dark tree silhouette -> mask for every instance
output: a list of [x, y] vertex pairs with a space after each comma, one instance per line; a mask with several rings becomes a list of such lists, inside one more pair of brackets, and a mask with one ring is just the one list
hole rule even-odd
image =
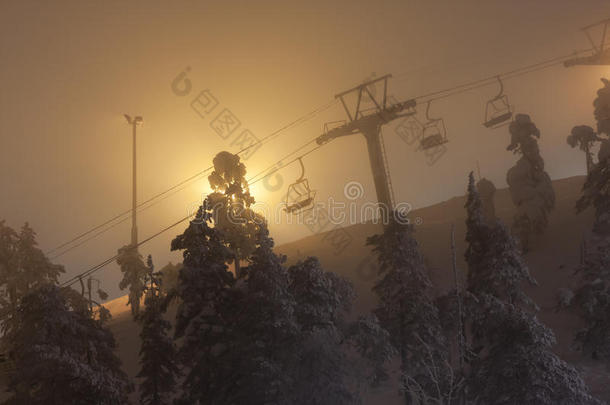
[[[353, 290], [350, 283], [330, 272], [325, 272], [314, 257], [285, 269], [284, 259], [273, 252], [273, 242], [263, 219], [249, 211], [254, 199], [249, 196], [244, 178], [245, 168], [233, 154], [218, 154], [210, 181], [216, 191], [206, 199], [188, 228], [172, 241], [172, 250], [183, 250], [183, 266], [180, 271], [175, 295], [180, 298], [176, 322], [175, 337], [182, 340], [178, 353], [186, 369], [178, 404], [210, 403], [255, 404], [356, 404], [360, 402], [359, 391], [361, 377], [373, 382], [383, 377], [383, 364], [391, 351], [385, 333], [373, 319], [361, 319], [354, 324], [345, 320], [353, 298]], [[236, 266], [235, 274], [229, 271], [229, 264], [241, 261], [248, 263], [244, 267]], [[366, 348], [365, 343], [377, 343], [377, 348]], [[238, 212], [228, 203], [239, 202]]]
[[181, 375], [177, 359], [177, 350], [172, 338], [167, 334], [171, 328], [171, 323], [162, 317], [165, 312], [166, 302], [161, 286], [161, 275], [154, 272], [151, 256], [148, 256], [147, 265], [149, 272], [147, 279], [149, 283], [145, 291], [144, 310], [140, 312], [137, 319], [142, 326], [140, 336], [141, 340], [140, 357], [141, 370], [136, 377], [141, 379], [139, 388], [140, 394], [140, 404], [145, 405], [163, 405], [170, 404], [176, 383], [176, 378]]
[[172, 241], [172, 250], [183, 250], [183, 266], [179, 274], [177, 293], [180, 300], [176, 315], [175, 338], [182, 338], [182, 344], [179, 348], [179, 356], [186, 369], [182, 387], [181, 404], [208, 403], [220, 403], [219, 384], [222, 380], [221, 358], [227, 348], [225, 343], [228, 339], [228, 328], [226, 319], [230, 314], [226, 304], [229, 300], [231, 288], [235, 281], [233, 274], [228, 271], [227, 261], [233, 259], [231, 253], [222, 242], [218, 229], [209, 226], [211, 221], [211, 213], [207, 206], [207, 199], [187, 229]]
[[392, 215], [390, 222], [385, 228], [383, 233], [368, 238], [367, 244], [373, 246], [373, 250], [378, 259], [381, 278], [372, 289], [379, 298], [379, 304], [375, 312], [381, 324], [390, 334], [390, 339], [400, 356], [405, 402], [409, 404], [448, 404], [456, 393], [446, 340], [442, 330], [437, 309], [432, 296], [432, 285], [414, 237], [412, 227], [398, 220], [396, 215]]
[[120, 361], [114, 354], [115, 342], [111, 333], [103, 327], [102, 322], [91, 318], [84, 300], [78, 305], [72, 306], [57, 286], [49, 284], [41, 286], [24, 296], [19, 305], [15, 321], [15, 327], [9, 335], [11, 356], [17, 369], [10, 379], [9, 390], [14, 395], [7, 403], [13, 404], [52, 405], [68, 404], [83, 405], [121, 405], [127, 403], [127, 395], [131, 388], [126, 375], [120, 368]]
[[594, 211], [593, 233], [588, 237], [584, 261], [579, 268], [580, 278], [580, 284], [575, 293], [574, 299], [572, 303], [576, 306], [585, 322], [584, 327], [576, 333], [576, 344], [583, 353], [600, 360], [610, 365], [610, 141], [607, 137], [610, 133], [610, 83], [602, 78], [604, 85], [597, 93], [598, 95], [594, 102], [595, 114], [601, 145], [598, 155], [598, 162], [594, 164], [589, 172], [582, 191], [582, 195], [576, 205], [577, 212], [581, 212], [591, 207]]
[[466, 205], [467, 215], [466, 225], [467, 225], [466, 241], [468, 245], [465, 254], [465, 258], [469, 268], [467, 282], [469, 292], [475, 295], [486, 294], [495, 296], [511, 303], [519, 303], [532, 304], [531, 300], [524, 294], [521, 288], [521, 282], [527, 282], [534, 285], [535, 281], [531, 276], [517, 248], [514, 240], [502, 223], [497, 220], [492, 224], [487, 224], [482, 211], [482, 203], [471, 172], [469, 180]]
[[353, 290], [351, 284], [332, 273], [324, 271], [317, 258], [310, 257], [289, 267], [290, 290], [296, 302], [295, 315], [299, 325], [300, 337], [299, 363], [295, 370], [294, 378], [296, 383], [292, 403], [306, 403], [314, 405], [333, 404], [358, 404], [360, 400], [350, 385], [353, 371], [345, 352], [342, 348], [342, 342], [347, 341], [344, 315], [350, 308], [353, 298]]
[[246, 177], [246, 166], [240, 162], [240, 156], [226, 152], [219, 152], [213, 160], [214, 170], [208, 178], [210, 185], [214, 192], [207, 197], [212, 212], [215, 226], [221, 233], [223, 241], [231, 252], [233, 256], [233, 262], [236, 276], [240, 278], [240, 261], [251, 255], [255, 248], [259, 225], [265, 221], [249, 207], [255, 202], [249, 192]]
[[147, 268], [140, 253], [138, 252], [137, 248], [130, 245], [128, 245], [119, 249], [116, 261], [123, 273], [123, 277], [119, 284], [121, 290], [128, 288], [128, 301], [127, 305], [129, 305], [133, 316], [136, 318], [140, 311], [140, 304], [145, 288], [145, 282], [148, 272]]
[[586, 159], [586, 165], [587, 173], [589, 173], [594, 166], [592, 148], [594, 143], [601, 140], [590, 126], [582, 125], [580, 126], [576, 126], [572, 129], [571, 133], [567, 138], [567, 143], [573, 148], [577, 146], [585, 153]]
[[7, 226], [4, 221], [0, 221], [0, 324], [3, 336], [9, 332], [12, 317], [15, 316], [17, 307], [24, 296], [38, 287], [51, 283], [56, 284], [59, 276], [64, 272], [63, 266], [52, 264], [49, 260], [37, 246], [36, 235], [32, 228], [26, 222], [19, 233]]
[[533, 233], [542, 233], [548, 225], [548, 213], [554, 208], [555, 196], [550, 178], [544, 170], [544, 162], [540, 154], [536, 138], [540, 138], [540, 132], [527, 114], [517, 114], [514, 121], [510, 123], [509, 130], [511, 137], [511, 143], [506, 149], [522, 155], [515, 165], [507, 172], [507, 180], [513, 202], [517, 208], [513, 226], [514, 232], [518, 235], [524, 252], [529, 251], [530, 237]]
[[528, 310], [535, 305], [520, 288], [523, 282], [535, 283], [521, 258], [514, 240], [504, 226], [498, 221], [493, 226], [486, 223], [481, 212], [481, 203], [471, 172], [468, 185], [467, 214], [467, 233], [466, 238], [468, 245], [465, 257], [468, 267], [468, 309], [471, 341], [473, 352], [467, 386], [469, 398], [476, 403], [495, 404], [586, 404], [597, 403], [589, 394], [585, 385], [576, 370], [560, 359], [550, 350], [555, 341], [552, 331], [538, 321], [536, 317]]
[[294, 314], [295, 301], [289, 290], [288, 274], [282, 263], [285, 259], [273, 253], [273, 240], [269, 237], [266, 225], [261, 225], [256, 240], [256, 248], [249, 259], [250, 264], [243, 269], [243, 279], [238, 282], [232, 292], [233, 298], [230, 326], [231, 332], [226, 342], [227, 350], [223, 360], [228, 373], [225, 384], [227, 388], [223, 403], [240, 404], [286, 404], [295, 403], [290, 399], [293, 394], [295, 381], [292, 377], [294, 368], [299, 364], [298, 326]]
[[496, 188], [492, 181], [485, 178], [481, 178], [477, 183], [477, 188], [480, 194], [482, 205], [482, 212], [485, 219], [488, 223], [494, 223], [496, 220], [495, 207], [495, 203], [494, 199], [496, 191]]

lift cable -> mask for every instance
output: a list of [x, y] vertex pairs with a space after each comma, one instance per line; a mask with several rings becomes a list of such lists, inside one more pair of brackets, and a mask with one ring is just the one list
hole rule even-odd
[[[92, 267], [86, 271], [79, 274], [60, 284], [61, 287], [66, 287], [70, 286], [79, 281], [81, 278], [89, 276], [112, 262], [117, 259], [119, 255], [117, 254]], [[164, 228], [156, 233], [141, 241], [134, 247], [138, 247], [176, 226], [185, 221], [191, 217], [190, 215]]]
[[412, 99], [417, 100], [428, 99], [437, 100], [449, 97], [453, 95], [469, 91], [493, 84], [497, 82], [498, 78], [503, 79], [508, 79], [548, 68], [560, 64], [566, 60], [582, 53], [590, 52], [592, 49], [582, 49], [584, 50], [575, 51], [569, 54], [547, 60], [530, 65], [514, 69], [503, 73], [497, 74], [444, 89], [418, 96]]

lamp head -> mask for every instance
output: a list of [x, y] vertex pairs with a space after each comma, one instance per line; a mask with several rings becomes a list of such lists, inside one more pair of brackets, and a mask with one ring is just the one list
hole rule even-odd
[[143, 119], [141, 116], [137, 116], [134, 118], [127, 114], [123, 114], [126, 119], [129, 125], [139, 125], [143, 123]]

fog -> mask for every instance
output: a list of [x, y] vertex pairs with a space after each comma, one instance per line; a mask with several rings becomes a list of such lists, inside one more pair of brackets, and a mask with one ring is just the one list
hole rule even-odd
[[[334, 99], [334, 95], [364, 81], [390, 73], [388, 93], [400, 101], [558, 57], [590, 46], [579, 28], [610, 16], [610, 3], [601, 0], [573, 1], [355, 1], [329, 2], [241, 1], [171, 3], [167, 2], [3, 2], [0, 6], [0, 138], [1, 185], [0, 218], [16, 229], [28, 221], [37, 232], [41, 249], [48, 251], [131, 207], [131, 130], [122, 114], [141, 115], [145, 121], [138, 129], [138, 201], [144, 201], [207, 168], [220, 150], [240, 151], [234, 135], [224, 140], [210, 125], [215, 114], [200, 116], [190, 103], [205, 89], [241, 122], [240, 130], [249, 129], [259, 140]], [[491, 85], [432, 102], [430, 116], [443, 117], [447, 130], [447, 152], [431, 166], [422, 153], [396, 135], [396, 121], [382, 127], [396, 201], [406, 202], [417, 208], [464, 194], [467, 172], [477, 169], [500, 188], [506, 187], [506, 172], [518, 159], [505, 148], [511, 142], [507, 127], [491, 130], [482, 126], [486, 101], [498, 93], [498, 85]], [[609, 67], [564, 67], [560, 65], [503, 81], [504, 89], [516, 111], [529, 114], [541, 132], [540, 151], [552, 180], [585, 174], [584, 155], [568, 146], [565, 139], [574, 125], [594, 125], [591, 104], [602, 77], [610, 74]], [[320, 201], [345, 201], [344, 188], [351, 181], [363, 185], [362, 202], [376, 200], [364, 138], [356, 135], [338, 138], [303, 158], [305, 174]], [[348, 119], [340, 102], [277, 135], [243, 161], [253, 176], [321, 133], [325, 122]], [[205, 175], [141, 212], [138, 217], [140, 241], [188, 214], [209, 189]], [[131, 221], [127, 220], [53, 260], [66, 266], [66, 279], [114, 255], [118, 248], [129, 242]], [[275, 208], [289, 184], [300, 176], [300, 166], [296, 162], [278, 172], [266, 187], [261, 180], [251, 187], [254, 197]], [[170, 241], [184, 227], [184, 223], [141, 246], [140, 252], [151, 255], [158, 266], [181, 258], [169, 251]], [[278, 223], [273, 219], [269, 225], [278, 245], [312, 233], [305, 225]], [[96, 274], [112, 297], [118, 296], [119, 268], [113, 263]], [[171, 83], [188, 68], [191, 91], [180, 96]]]

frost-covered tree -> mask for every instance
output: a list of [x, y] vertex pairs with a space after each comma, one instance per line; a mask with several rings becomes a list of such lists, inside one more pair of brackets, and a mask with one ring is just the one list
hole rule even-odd
[[469, 292], [475, 295], [488, 294], [502, 299], [511, 303], [522, 303], [531, 304], [531, 301], [522, 290], [521, 283], [526, 282], [535, 286], [535, 282], [523, 260], [514, 240], [504, 225], [497, 220], [490, 224], [485, 219], [482, 210], [482, 203], [477, 189], [474, 183], [474, 175], [470, 173], [466, 203], [467, 217], [466, 221], [467, 229], [466, 238], [467, 246], [465, 257], [468, 268], [467, 284]]
[[576, 334], [576, 343], [583, 353], [610, 364], [610, 140], [601, 136], [610, 136], [610, 83], [603, 78], [604, 86], [597, 92], [598, 96], [594, 101], [595, 113], [601, 145], [598, 155], [598, 162], [594, 164], [589, 172], [582, 191], [582, 195], [576, 205], [577, 211], [581, 212], [588, 208], [592, 208], [594, 212], [593, 232], [588, 239], [584, 260], [579, 269], [580, 277], [580, 284], [575, 293], [573, 303], [579, 310], [586, 325]]
[[299, 361], [294, 370], [293, 403], [305, 403], [313, 405], [334, 404], [358, 404], [360, 400], [352, 384], [353, 370], [342, 344], [346, 339], [348, 325], [345, 320], [344, 315], [351, 305], [353, 298], [353, 289], [347, 281], [330, 272], [325, 272], [317, 258], [311, 257], [297, 263], [289, 268], [290, 290], [296, 302], [295, 315], [300, 328], [301, 338], [299, 353]]
[[516, 305], [508, 303], [490, 295], [484, 294], [477, 297], [476, 305], [481, 309], [472, 312], [472, 327], [475, 343], [481, 347], [471, 364], [468, 392], [470, 398], [474, 403], [510, 405], [514, 404], [535, 405], [570, 404], [586, 405], [599, 403], [589, 393], [587, 387], [577, 371], [571, 366], [559, 358], [551, 349], [556, 340], [552, 331], [537, 320], [535, 316]]
[[240, 261], [246, 259], [256, 248], [256, 239], [259, 227], [264, 220], [250, 208], [255, 201], [249, 192], [246, 177], [246, 168], [238, 155], [224, 151], [217, 154], [213, 160], [214, 170], [208, 178], [210, 185], [214, 192], [207, 197], [213, 216], [215, 226], [221, 233], [223, 241], [232, 254], [236, 277], [240, 277]]
[[[357, 375], [365, 375], [371, 382], [382, 374], [381, 365], [389, 349], [383, 330], [371, 320], [361, 322], [358, 327], [345, 320], [353, 298], [353, 289], [347, 281], [330, 272], [325, 272], [314, 257], [286, 268], [284, 264], [285, 257], [273, 253], [273, 243], [263, 218], [253, 214], [249, 207], [254, 201], [249, 194], [244, 178], [245, 168], [234, 155], [223, 153], [215, 157], [215, 171], [209, 180], [215, 192], [205, 199], [195, 218], [184, 232], [172, 241], [172, 250], [183, 250], [183, 266], [180, 270], [175, 295], [180, 298], [177, 314], [175, 337], [180, 340], [179, 355], [186, 371], [178, 404], [338, 404], [356, 404], [360, 402]], [[248, 263], [234, 272], [229, 271], [229, 265], [240, 261]], [[349, 351], [364, 369], [356, 371]], [[228, 203], [238, 201], [242, 205], [234, 211]], [[370, 342], [380, 345], [375, 348], [363, 347]], [[223, 209], [238, 217], [224, 216]]]
[[481, 214], [481, 203], [471, 172], [468, 185], [467, 214], [467, 247], [465, 258], [468, 265], [468, 323], [470, 327], [471, 346], [474, 352], [467, 383], [468, 398], [476, 403], [495, 404], [590, 404], [595, 402], [576, 370], [564, 362], [550, 350], [555, 341], [552, 331], [538, 321], [529, 309], [535, 306], [522, 290], [521, 284], [534, 282], [518, 251], [516, 243], [502, 223], [488, 225]]
[[0, 220], [0, 324], [3, 334], [7, 333], [10, 326], [10, 320], [14, 315], [22, 297], [38, 287], [51, 283], [56, 284], [59, 276], [65, 271], [62, 266], [53, 264], [37, 246], [36, 235], [28, 223], [24, 224], [20, 232], [16, 232]]
[[548, 225], [548, 214], [554, 208], [555, 196], [550, 177], [544, 170], [544, 162], [540, 154], [537, 140], [540, 136], [540, 132], [527, 114], [517, 114], [514, 121], [510, 123], [509, 130], [511, 137], [511, 143], [506, 149], [516, 154], [521, 154], [521, 158], [517, 162], [507, 173], [507, 181], [513, 202], [518, 209], [514, 219], [513, 228], [520, 240], [524, 253], [529, 249], [530, 236], [535, 233], [542, 233]]
[[356, 321], [350, 323], [347, 329], [347, 341], [351, 347], [357, 352], [362, 360], [356, 366], [357, 369], [362, 371], [358, 377], [362, 381], [368, 386], [375, 388], [384, 382], [389, 378], [386, 368], [386, 363], [396, 355], [396, 351], [391, 342], [391, 338], [388, 331], [381, 326], [377, 317], [373, 314], [360, 316]]
[[375, 312], [381, 324], [390, 333], [390, 338], [400, 357], [405, 399], [406, 404], [445, 404], [450, 402], [454, 393], [452, 379], [453, 372], [450, 364], [446, 340], [441, 327], [438, 311], [432, 296], [432, 285], [413, 234], [413, 228], [395, 214], [382, 233], [368, 238], [367, 244], [372, 246], [378, 260], [380, 279], [373, 288], [380, 301]]
[[[593, 227], [593, 232], [588, 242], [584, 262], [580, 267], [580, 285], [576, 292], [574, 303], [578, 306], [586, 325], [577, 333], [576, 343], [583, 352], [595, 358], [610, 364], [610, 153], [605, 158], [601, 149], [599, 162], [591, 169], [583, 188], [583, 194], [576, 204], [579, 212], [589, 207], [593, 207], [595, 211], [595, 219]], [[610, 147], [610, 141], [604, 140], [602, 146]]]
[[172, 264], [174, 263], [170, 262], [159, 270], [161, 281], [161, 286], [163, 293], [167, 294], [173, 291], [177, 288], [180, 269], [182, 268], [182, 263]]
[[102, 326], [101, 321], [91, 318], [86, 303], [73, 307], [62, 293], [59, 287], [49, 284], [38, 287], [23, 297], [18, 307], [14, 328], [10, 333], [10, 355], [17, 369], [11, 377], [8, 389], [13, 395], [7, 403], [11, 404], [54, 405], [72, 404], [77, 405], [121, 405], [127, 403], [127, 395], [131, 388], [126, 375], [120, 368], [120, 361], [114, 353], [115, 343], [112, 333]]
[[595, 215], [594, 232], [599, 235], [606, 236], [610, 236], [610, 82], [605, 79], [601, 79], [605, 86], [598, 90], [596, 99], [594, 101], [594, 115], [597, 122], [597, 131], [596, 140], [600, 142], [601, 144], [598, 154], [598, 163], [592, 165], [583, 188], [583, 194], [577, 203], [577, 211], [581, 212], [587, 208], [592, 207], [595, 211]]
[[219, 231], [211, 225], [211, 213], [206, 200], [199, 210], [195, 219], [191, 221], [187, 229], [172, 241], [171, 250], [183, 250], [183, 266], [180, 271], [176, 293], [180, 300], [176, 316], [175, 337], [182, 340], [179, 350], [179, 357], [186, 370], [182, 385], [182, 394], [179, 403], [185, 404], [208, 403], [222, 403], [217, 397], [217, 393], [222, 390], [219, 384], [224, 384], [222, 372], [222, 356], [226, 350], [229, 331], [226, 318], [230, 315], [230, 291], [235, 281], [233, 274], [228, 271], [227, 261], [232, 259], [231, 253], [222, 242]]
[[142, 257], [137, 248], [130, 245], [128, 245], [119, 249], [116, 261], [119, 266], [122, 273], [123, 277], [119, 284], [120, 290], [128, 289], [128, 301], [127, 305], [129, 305], [133, 316], [136, 318], [140, 311], [140, 304], [145, 288], [145, 281], [148, 271]]
[[177, 359], [177, 350], [173, 340], [169, 333], [171, 326], [170, 322], [164, 319], [165, 307], [165, 297], [161, 285], [161, 275], [154, 272], [151, 256], [148, 256], [147, 265], [149, 272], [148, 279], [148, 285], [145, 292], [144, 309], [139, 314], [137, 319], [142, 327], [140, 335], [141, 340], [140, 357], [141, 369], [137, 376], [141, 381], [139, 386], [140, 396], [140, 404], [145, 405], [161, 405], [170, 404], [176, 384], [176, 378], [181, 375]]
[[592, 149], [595, 142], [600, 141], [601, 139], [590, 126], [584, 125], [579, 126], [576, 126], [571, 130], [571, 134], [567, 138], [567, 143], [573, 148], [578, 146], [581, 151], [585, 152], [586, 160], [586, 169], [588, 174], [594, 165]]
[[295, 301], [289, 290], [289, 280], [287, 271], [283, 265], [284, 257], [276, 255], [273, 251], [273, 240], [269, 237], [266, 225], [261, 225], [256, 240], [256, 248], [249, 258], [250, 264], [242, 269], [243, 278], [235, 285], [229, 320], [230, 333], [226, 342], [227, 348], [223, 357], [224, 367], [227, 371], [225, 378], [225, 391], [222, 403], [239, 404], [293, 404], [292, 397], [295, 381], [292, 377], [293, 370], [299, 365], [299, 330], [294, 313]]
[[481, 178], [477, 183], [477, 188], [479, 191], [481, 199], [483, 216], [488, 223], [494, 223], [496, 220], [495, 207], [495, 203], [494, 199], [496, 191], [496, 188], [492, 181], [485, 178]]
[[581, 212], [590, 207], [594, 208], [595, 214], [595, 220], [593, 228], [596, 235], [610, 237], [610, 140], [603, 140], [600, 150], [598, 163], [593, 166], [584, 184], [581, 198], [577, 202], [577, 211]]

